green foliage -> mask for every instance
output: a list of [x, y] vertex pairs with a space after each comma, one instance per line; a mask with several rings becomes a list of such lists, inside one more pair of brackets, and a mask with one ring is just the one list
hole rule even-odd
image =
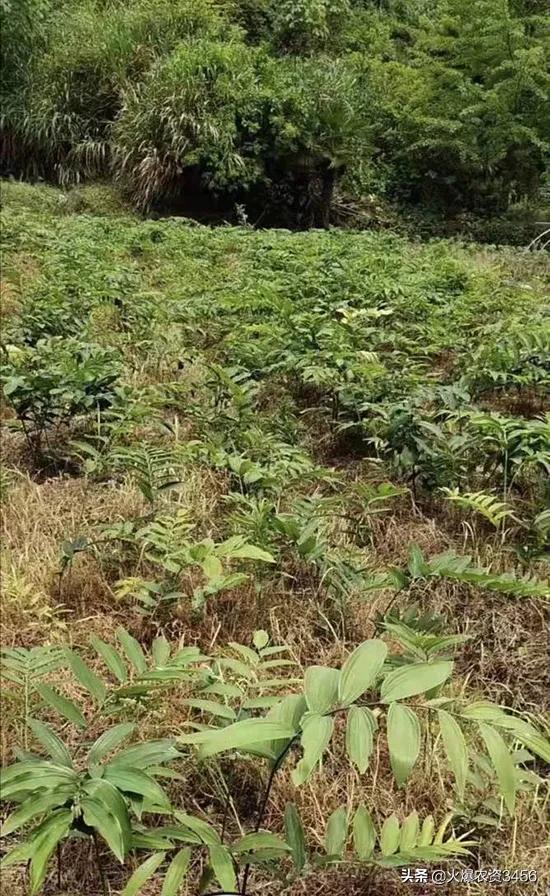
[[218, 32], [222, 24], [213, 7], [207, 2], [186, 2], [182, 0], [146, 0], [130, 5], [115, 3], [105, 5], [94, 0], [86, 0], [76, 5], [52, 5], [42, 53], [36, 54], [26, 67], [20, 90], [20, 105], [8, 123], [8, 133], [13, 145], [14, 164], [25, 173], [34, 171], [54, 176], [61, 184], [109, 169], [111, 125], [121, 109], [124, 86], [130, 81], [139, 80], [160, 55], [167, 54], [183, 39], [198, 33]]
[[75, 420], [85, 421], [95, 414], [109, 407], [115, 400], [115, 387], [119, 372], [116, 354], [111, 350], [76, 340], [54, 337], [37, 342], [36, 346], [24, 348], [12, 347], [8, 352], [8, 360], [3, 364], [1, 373], [4, 396], [13, 409], [32, 448], [39, 456], [42, 452], [43, 438]]
[[[475, 846], [461, 832], [503, 826], [540, 792], [549, 749], [541, 721], [484, 700], [474, 671], [466, 683], [453, 662], [467, 638], [468, 623], [453, 627], [431, 601], [479, 604], [488, 594], [503, 613], [514, 596], [541, 610], [549, 594], [542, 557], [547, 532], [548, 423], [531, 397], [545, 378], [544, 303], [538, 261], [527, 255], [483, 252], [445, 242], [415, 245], [391, 233], [299, 233], [191, 226], [180, 221], [59, 214], [56, 194], [34, 204], [19, 190], [9, 190], [2, 209], [6, 278], [17, 299], [7, 324], [7, 372], [27, 382], [30, 359], [40, 359], [47, 376], [65, 377], [57, 410], [58, 381], [28, 394], [43, 409], [45, 445], [58, 432], [88, 494], [120, 493], [129, 513], [89, 516], [60, 538], [59, 599], [78, 585], [78, 554], [91, 551], [131, 630], [73, 635], [76, 645], [6, 650], [4, 694], [22, 744], [7, 772], [26, 786], [7, 811], [37, 811], [12, 832], [10, 862], [33, 863], [33, 886], [38, 888], [56, 842], [63, 842], [62, 860], [71, 861], [74, 838], [96, 834], [126, 863], [118, 888], [130, 895], [151, 887], [172, 896], [188, 873], [192, 889], [199, 866], [210, 886], [240, 888], [257, 865], [263, 878], [290, 889], [296, 877], [344, 862], [390, 867], [467, 855]], [[253, 606], [266, 630], [265, 602], [275, 595], [284, 615], [289, 589], [312, 617], [331, 658], [300, 666], [299, 638], [285, 647], [260, 628], [247, 643], [225, 643], [222, 627]], [[323, 786], [334, 761], [367, 783], [330, 808], [312, 837], [292, 802], [278, 823], [268, 785], [286, 762], [289, 787]], [[450, 814], [442, 822], [418, 818], [410, 794], [443, 783]], [[435, 524], [447, 549], [442, 555], [410, 546], [408, 560], [391, 566], [396, 540], [405, 552], [412, 527], [425, 540]], [[462, 555], [452, 503], [499, 525], [499, 533], [463, 526], [471, 546]], [[355, 601], [372, 600], [373, 639], [358, 644]], [[375, 784], [382, 777], [397, 805], [406, 787], [407, 810], [383, 817]], [[205, 785], [202, 811], [187, 803], [181, 777]], [[282, 73], [300, 65], [300, 59], [273, 59], [251, 48]], [[251, 800], [239, 800], [244, 779], [258, 807], [269, 806], [269, 814], [250, 813]], [[50, 489], [17, 476], [10, 488]], [[187, 616], [186, 602], [201, 608], [206, 624]], [[139, 742], [136, 732], [154, 729], [159, 740]], [[145, 619], [131, 614], [125, 600], [146, 611]], [[521, 695], [506, 694], [506, 706], [520, 706]], [[33, 769], [49, 782], [46, 795]]]
[[[14, 4], [6, 0], [2, 7], [3, 56], [3, 165], [10, 173], [48, 176], [63, 184], [110, 172], [123, 177], [137, 206], [198, 204], [224, 211], [237, 201], [247, 217], [263, 214], [304, 226], [329, 223], [335, 182], [345, 177], [346, 188], [358, 200], [373, 190], [409, 202], [492, 215], [540, 194], [547, 164], [550, 134], [547, 26], [538, 10], [499, 0], [443, 0], [427, 12], [423, 2], [375, 8], [342, 0], [228, 0], [221, 5], [204, 0], [140, 0], [131, 4], [83, 0], [71, 4], [32, 0]], [[221, 206], [211, 205], [211, 193], [222, 199]]]

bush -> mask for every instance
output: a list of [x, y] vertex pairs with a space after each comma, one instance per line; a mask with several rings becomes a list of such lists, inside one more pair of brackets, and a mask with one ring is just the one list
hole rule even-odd
[[210, 189], [246, 188], [260, 179], [262, 172], [257, 146], [253, 138], [260, 116], [260, 94], [256, 76], [261, 53], [238, 42], [228, 43], [202, 40], [195, 43], [185, 44], [156, 66], [140, 87], [126, 91], [124, 109], [113, 133], [120, 170], [128, 177], [133, 196], [139, 207], [146, 207], [168, 197], [197, 177]]
[[125, 107], [114, 132], [117, 156], [131, 186], [135, 202], [145, 208], [199, 185], [217, 194], [244, 194], [254, 188], [267, 191], [269, 203], [293, 206], [293, 218], [310, 217], [309, 223], [326, 223], [334, 184], [350, 158], [366, 152], [368, 131], [360, 114], [365, 101], [353, 60], [318, 59], [299, 62], [292, 59], [272, 60], [261, 50], [234, 43], [203, 41], [181, 46], [172, 56], [154, 68], [141, 88], [127, 92]]
[[138, 81], [158, 57], [171, 51], [179, 40], [201, 33], [221, 33], [223, 26], [216, 9], [206, 0], [141, 0], [135, 4], [110, 3], [105, 6], [92, 0], [86, 0], [70, 8], [63, 6], [50, 17], [45, 51], [37, 55], [26, 68], [26, 76], [10, 126], [14, 148], [12, 163], [15, 171], [53, 177], [60, 183], [68, 183], [81, 177], [107, 170], [110, 156], [110, 129], [120, 110], [122, 89], [128, 80]]
[[43, 442], [48, 433], [54, 434], [75, 418], [87, 418], [91, 415], [110, 406], [115, 398], [114, 385], [118, 378], [118, 365], [113, 351], [95, 345], [83, 344], [76, 339], [53, 337], [38, 342], [36, 346], [24, 349], [8, 348], [8, 358], [2, 367], [1, 376], [4, 396], [19, 420], [30, 447], [38, 458], [42, 456]]

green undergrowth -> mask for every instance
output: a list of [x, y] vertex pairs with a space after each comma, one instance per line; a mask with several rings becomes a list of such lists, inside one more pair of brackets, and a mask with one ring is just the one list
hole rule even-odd
[[[185, 814], [160, 834], [142, 824], [142, 811], [170, 814], [174, 807], [154, 777], [174, 783], [163, 766], [179, 758], [178, 749], [199, 745], [199, 759], [215, 755], [221, 743], [277, 764], [301, 744], [305, 754], [291, 778], [297, 787], [312, 775], [333, 733], [333, 716], [383, 680], [380, 701], [355, 707], [346, 746], [362, 774], [370, 762], [362, 747], [386, 717], [391, 766], [399, 786], [409, 777], [420, 752], [420, 727], [413, 710], [398, 701], [423, 694], [428, 701], [422, 736], [431, 747], [435, 711], [459, 794], [437, 840], [429, 823], [422, 836], [414, 814], [400, 831], [398, 816], [380, 820], [380, 834], [362, 806], [354, 808], [355, 849], [360, 859], [391, 867], [412, 858], [440, 860], [439, 846], [448, 843], [448, 855], [466, 855], [465, 831], [506, 826], [524, 792], [543, 786], [542, 706], [480, 678], [458, 659], [472, 636], [463, 608], [490, 606], [505, 615], [521, 601], [541, 615], [547, 607], [550, 445], [548, 402], [550, 343], [548, 271], [540, 254], [493, 250], [451, 241], [413, 242], [390, 232], [252, 230], [246, 227], [209, 228], [176, 218], [153, 221], [115, 213], [107, 191], [69, 207], [61, 191], [8, 184], [2, 198], [3, 282], [6, 304], [3, 344], [4, 417], [14, 455], [4, 456], [3, 493], [16, 493], [18, 472], [54, 487], [72, 477], [98, 498], [99, 511], [60, 538], [54, 588], [58, 603], [83, 557], [100, 568], [115, 614], [127, 616], [133, 634], [117, 632], [133, 672], [112, 646], [96, 636], [82, 651], [95, 671], [83, 667], [78, 651], [44, 661], [44, 681], [31, 678], [28, 653], [8, 653], [9, 686], [25, 689], [24, 714], [16, 714], [15, 731], [30, 731], [70, 764], [61, 775], [65, 801], [52, 803], [51, 837], [100, 834], [121, 862], [134, 850], [145, 851], [146, 866], [131, 892], [173, 858], [172, 878], [186, 873], [190, 854], [169, 855], [182, 842], [208, 847], [210, 871], [222, 887], [237, 888], [247, 893], [250, 857], [234, 830], [227, 849]], [[115, 710], [124, 720], [112, 743], [132, 734], [136, 719], [171, 736], [189, 724], [195, 733], [164, 744], [151, 772], [132, 782], [119, 761], [109, 773], [118, 796], [100, 783], [93, 757], [72, 767], [66, 749], [39, 726], [55, 712], [89, 735], [68, 745], [78, 753], [98, 735], [98, 718]], [[295, 670], [270, 643], [269, 598], [275, 594], [317, 609], [315, 652], [330, 643], [357, 647], [360, 611], [372, 604], [367, 643], [341, 671], [313, 665], [304, 675], [305, 702], [296, 693]], [[209, 612], [242, 599], [266, 614], [253, 646], [237, 645], [226, 664], [233, 681], [196, 648], [191, 658], [196, 675], [160, 631], [185, 639], [190, 624], [203, 651], [209, 653]], [[257, 835], [248, 845], [265, 873], [292, 850], [298, 874], [307, 863], [294, 809], [286, 807], [285, 843], [245, 815], [239, 830]], [[61, 667], [68, 667], [100, 707], [90, 716], [51, 688]], [[325, 838], [326, 853], [337, 865], [344, 857], [351, 806], [331, 813]], [[185, 679], [193, 699], [172, 702], [170, 723], [151, 697], [152, 681], [173, 686]], [[259, 694], [235, 705], [244, 681], [258, 674], [260, 659], [278, 670]], [[10, 791], [33, 802], [32, 761], [24, 756]], [[112, 797], [128, 831], [121, 841], [107, 833], [102, 819]], [[134, 513], [102, 511], [104, 498], [131, 494]], [[486, 690], [513, 711], [529, 711], [526, 722], [482, 701]], [[212, 825], [226, 817], [215, 798], [205, 813]], [[449, 697], [437, 690], [451, 677], [453, 657], [459, 661]], [[97, 654], [118, 684], [97, 678]], [[38, 860], [31, 872], [37, 893], [46, 872]], [[263, 725], [276, 747], [257, 749]], [[388, 659], [380, 636], [397, 647]], [[315, 852], [309, 869], [325, 867]], [[55, 774], [44, 759], [39, 774]], [[131, 832], [128, 811], [138, 819]]]

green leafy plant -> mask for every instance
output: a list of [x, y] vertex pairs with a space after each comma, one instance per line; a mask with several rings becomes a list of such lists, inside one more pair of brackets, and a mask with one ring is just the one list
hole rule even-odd
[[[124, 863], [132, 846], [132, 827], [131, 812], [139, 818], [144, 811], [171, 813], [169, 799], [156, 780], [161, 766], [179, 755], [168, 741], [144, 743], [120, 749], [121, 744], [132, 735], [135, 725], [123, 722], [104, 731], [75, 766], [76, 757], [50, 727], [37, 719], [30, 719], [28, 723], [34, 737], [47, 754], [47, 758], [33, 755], [16, 762], [2, 773], [2, 799], [18, 806], [3, 825], [3, 835], [13, 834], [38, 818], [46, 816], [29, 833], [27, 839], [3, 859], [3, 867], [16, 863], [30, 861], [30, 894], [40, 893], [46, 875], [48, 862], [59, 844], [74, 831], [96, 840], [98, 836], [104, 840], [120, 863]], [[106, 893], [106, 886], [102, 875], [103, 889]], [[106, 757], [114, 753], [113, 757], [107, 762]]]
[[4, 396], [15, 412], [31, 449], [38, 457], [42, 456], [45, 442], [49, 451], [52, 447], [49, 441], [61, 428], [76, 420], [89, 422], [90, 417], [114, 403], [119, 370], [118, 359], [113, 351], [75, 340], [53, 337], [39, 342], [35, 347], [10, 351], [2, 370], [2, 381]]

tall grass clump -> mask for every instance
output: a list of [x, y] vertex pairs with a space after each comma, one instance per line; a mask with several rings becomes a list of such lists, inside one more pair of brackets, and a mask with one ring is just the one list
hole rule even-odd
[[125, 105], [113, 131], [118, 170], [125, 176], [136, 204], [144, 208], [199, 189], [221, 196], [246, 197], [253, 188], [264, 206], [292, 208], [292, 218], [309, 224], [325, 222], [335, 183], [354, 155], [367, 153], [369, 128], [364, 114], [365, 94], [358, 66], [352, 57], [337, 60], [323, 57], [300, 61], [291, 58], [273, 59], [263, 49], [250, 47], [237, 40], [233, 43], [204, 40], [182, 44], [172, 55], [158, 63], [136, 89], [129, 89], [125, 95]]
[[[109, 165], [111, 127], [120, 111], [124, 87], [129, 82], [137, 83], [158, 57], [169, 53], [180, 40], [204, 33], [218, 34], [223, 30], [222, 21], [214, 5], [207, 0], [146, 0], [128, 5], [115, 0], [106, 3], [84, 0], [74, 5], [55, 4], [50, 10], [47, 26], [42, 34], [43, 52], [33, 54], [22, 68], [16, 91], [8, 105], [10, 113], [4, 125], [11, 152], [4, 157], [4, 164], [11, 173], [52, 178], [63, 184], [105, 171]], [[20, 28], [28, 37], [32, 33], [23, 22]], [[7, 46], [18, 38], [13, 32]], [[9, 64], [8, 69], [13, 73], [17, 68]], [[12, 28], [8, 19], [8, 34]]]

